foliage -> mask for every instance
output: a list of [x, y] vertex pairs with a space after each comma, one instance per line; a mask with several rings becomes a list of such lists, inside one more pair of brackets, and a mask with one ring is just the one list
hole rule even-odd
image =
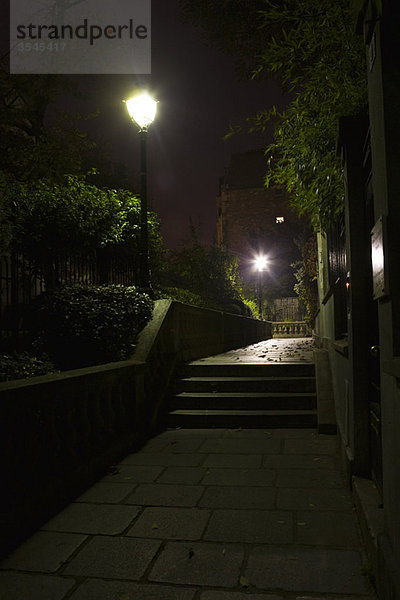
[[302, 260], [292, 264], [297, 282], [294, 287], [294, 290], [302, 301], [306, 310], [305, 320], [313, 325], [318, 306], [317, 287], [317, 245], [315, 235], [302, 242], [299, 241], [299, 246], [301, 250]]
[[175, 287], [183, 288], [200, 297], [207, 308], [222, 309], [227, 306], [241, 301], [240, 295], [241, 287], [238, 274], [236, 259], [221, 248], [215, 245], [208, 247], [203, 246], [199, 241], [193, 226], [191, 226], [189, 237], [185, 241], [181, 249], [172, 253], [169, 262], [169, 279], [175, 282]]
[[248, 309], [248, 316], [255, 318], [261, 318], [261, 316], [259, 312], [259, 308], [258, 303], [255, 299], [249, 298], [245, 296], [242, 296], [242, 299], [245, 305]]
[[156, 292], [156, 299], [163, 299], [167, 298], [186, 304], [202, 307], [205, 305], [203, 298], [199, 295], [192, 292], [190, 290], [176, 287], [160, 287]]
[[[213, 4], [206, 0], [180, 0], [185, 17], [205, 29], [209, 38], [238, 59], [241, 67], [253, 78], [274, 78], [288, 94], [289, 103], [283, 111], [273, 107], [248, 120], [248, 129], [265, 131], [272, 124], [274, 128], [274, 142], [268, 148], [269, 168], [265, 182], [284, 186], [291, 192], [293, 204], [300, 214], [310, 214], [314, 225], [327, 228], [341, 210], [343, 199], [343, 176], [340, 161], [336, 154], [336, 142], [338, 118], [344, 115], [352, 115], [364, 112], [367, 102], [365, 57], [362, 40], [354, 32], [351, 8], [347, 0], [328, 0], [322, 4], [319, 0], [256, 0], [249, 5], [248, 0], [224, 0]], [[223, 14], [229, 15], [226, 25]]]
[[29, 320], [32, 331], [36, 332], [37, 341], [61, 369], [85, 366], [127, 359], [132, 353], [137, 335], [151, 318], [152, 310], [152, 302], [148, 295], [140, 292], [133, 286], [111, 285], [94, 286], [82, 284], [60, 286], [39, 296], [33, 301]]
[[93, 148], [95, 144], [82, 130], [82, 122], [94, 117], [94, 114], [84, 115], [66, 110], [53, 111], [54, 103], [61, 94], [75, 94], [69, 79], [54, 75], [10, 75], [5, 68], [0, 68], [0, 96], [3, 100], [0, 104], [0, 159], [3, 169], [19, 180], [30, 181], [46, 177], [56, 181], [61, 181], [65, 173], [83, 174], [84, 170], [84, 158]]
[[41, 375], [44, 375], [55, 372], [55, 367], [48, 357], [44, 356], [40, 358], [26, 352], [18, 354], [17, 353], [7, 354], [0, 355], [0, 381], [8, 381], [23, 378], [33, 377]]
[[[1, 237], [3, 251], [8, 241], [8, 249], [22, 254], [36, 265], [38, 271], [42, 272], [48, 285], [53, 285], [54, 260], [64, 257], [83, 257], [103, 249], [113, 251], [118, 250], [118, 255], [128, 261], [134, 262], [138, 255], [138, 240], [140, 228], [140, 201], [128, 191], [104, 189], [89, 184], [82, 178], [70, 175], [66, 176], [61, 184], [41, 179], [30, 183], [18, 181], [0, 171], [1, 213], [5, 233]], [[153, 268], [159, 269], [163, 254], [158, 221], [155, 215], [150, 212], [148, 217], [150, 256]]]
[[257, 58], [264, 46], [265, 35], [261, 28], [262, 23], [260, 11], [266, 6], [264, 0], [250, 0], [218, 0], [218, 2], [211, 2], [207, 0], [180, 0], [181, 13], [184, 20], [202, 28], [209, 40], [221, 50], [233, 55], [235, 59], [237, 69], [241, 76], [245, 77], [258, 66]]

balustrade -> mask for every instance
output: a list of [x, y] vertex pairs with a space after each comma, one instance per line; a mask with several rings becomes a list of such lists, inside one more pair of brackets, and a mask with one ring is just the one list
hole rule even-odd
[[285, 337], [307, 337], [311, 335], [310, 329], [307, 323], [302, 321], [292, 322], [288, 322], [272, 322], [272, 333], [274, 338]]

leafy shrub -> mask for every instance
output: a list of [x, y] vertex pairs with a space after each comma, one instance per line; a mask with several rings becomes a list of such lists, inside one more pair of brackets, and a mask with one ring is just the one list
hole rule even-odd
[[294, 275], [297, 281], [294, 287], [295, 291], [304, 305], [306, 311], [305, 320], [313, 327], [318, 305], [317, 276], [317, 267], [318, 261], [316, 238], [313, 236], [306, 240], [298, 242], [302, 255], [302, 260], [291, 265], [294, 270]]
[[137, 335], [151, 318], [152, 310], [152, 301], [148, 295], [140, 292], [133, 286], [128, 287], [120, 285], [98, 285], [77, 284], [73, 285], [63, 285], [41, 295], [33, 302], [31, 314], [31, 326], [36, 332], [37, 340], [61, 369], [80, 367], [127, 359], [132, 354]]
[[237, 261], [235, 257], [216, 245], [206, 247], [201, 244], [194, 226], [191, 224], [188, 238], [184, 241], [182, 246], [179, 250], [172, 252], [169, 258], [166, 275], [176, 288], [187, 290], [202, 300], [201, 306], [218, 310], [224, 310], [226, 306], [231, 306], [240, 300], [241, 283], [239, 279]]
[[[58, 261], [71, 257], [81, 261], [94, 255], [104, 254], [123, 265], [131, 265], [138, 261], [138, 235], [140, 228], [140, 200], [129, 191], [101, 189], [87, 183], [83, 178], [67, 175], [61, 184], [43, 180], [26, 182], [16, 181], [0, 170], [0, 250], [20, 253], [30, 260], [38, 272], [45, 280], [48, 289], [58, 283], [59, 277], [56, 267]], [[150, 262], [153, 274], [162, 268], [163, 252], [158, 219], [153, 212], [149, 210], [148, 217]]]
[[175, 287], [163, 287], [158, 290], [156, 294], [158, 299], [167, 298], [183, 303], [196, 306], [202, 307], [206, 306], [204, 300], [197, 294], [187, 289]]
[[248, 297], [243, 297], [243, 301], [245, 305], [248, 309], [248, 316], [254, 318], [258, 318], [260, 317], [258, 303], [254, 300], [247, 298]]
[[43, 375], [54, 372], [56, 371], [55, 367], [48, 357], [44, 356], [40, 358], [36, 357], [25, 352], [20, 354], [6, 354], [0, 355], [0, 381], [6, 381]]

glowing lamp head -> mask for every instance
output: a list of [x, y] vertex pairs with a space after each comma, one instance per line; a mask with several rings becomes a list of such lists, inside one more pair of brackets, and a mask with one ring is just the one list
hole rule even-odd
[[259, 256], [255, 257], [254, 262], [255, 267], [258, 271], [262, 271], [265, 270], [268, 261], [266, 256], [262, 255], [257, 255]]
[[137, 123], [141, 129], [146, 128], [152, 123], [156, 115], [157, 101], [152, 98], [148, 93], [141, 93], [125, 101], [129, 115], [130, 115], [131, 119]]

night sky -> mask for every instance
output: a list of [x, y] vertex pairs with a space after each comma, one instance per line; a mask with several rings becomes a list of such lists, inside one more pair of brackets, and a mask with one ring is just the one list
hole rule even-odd
[[[75, 77], [83, 94], [83, 100], [67, 100], [71, 107], [89, 113], [99, 108], [101, 114], [87, 126], [96, 138], [100, 137], [111, 160], [126, 164], [133, 179], [139, 180], [139, 138], [136, 127], [131, 123], [122, 99], [127, 98], [139, 83], [151, 91], [159, 102], [157, 118], [148, 133], [148, 191], [150, 207], [156, 211], [161, 219], [163, 237], [167, 248], [176, 247], [188, 231], [190, 217], [199, 228], [200, 240], [211, 243], [216, 236], [216, 216], [215, 199], [218, 192], [218, 179], [222, 175], [232, 153], [261, 148], [269, 140], [260, 134], [235, 136], [226, 142], [222, 139], [231, 124], [241, 123], [244, 118], [276, 103], [282, 105], [284, 100], [279, 87], [271, 82], [239, 81], [234, 69], [234, 60], [209, 46], [200, 30], [181, 22], [177, 0], [152, 0], [152, 74], [148, 76], [87, 76]], [[3, 18], [2, 29], [9, 23]]]

